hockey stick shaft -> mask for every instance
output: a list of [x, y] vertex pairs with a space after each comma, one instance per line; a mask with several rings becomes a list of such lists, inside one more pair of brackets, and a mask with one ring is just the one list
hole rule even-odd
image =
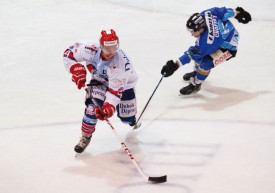
[[153, 96], [160, 84], [164, 76], [163, 74], [157, 85], [152, 94], [147, 102], [140, 115], [138, 119], [137, 120], [135, 125], [137, 125], [139, 121], [146, 109]]
[[167, 181], [167, 176], [154, 177], [150, 177], [146, 175], [145, 174], [142, 170], [138, 163], [137, 162], [134, 158], [128, 147], [126, 145], [113, 126], [107, 118], [105, 120], [107, 123], [111, 128], [114, 134], [120, 143], [122, 147], [129, 157], [143, 178], [147, 181], [154, 183], [163, 183]]
[[126, 145], [122, 139], [116, 131], [113, 126], [108, 119], [105, 119], [107, 123], [111, 128], [114, 134], [120, 143], [122, 147], [129, 157], [134, 164], [137, 169], [143, 178], [148, 181], [149, 177], [145, 175], [143, 171], [141, 169], [139, 165], [134, 158], [128, 147]]
[[[113, 126], [109, 120], [107, 119], [109, 118], [106, 118], [104, 119], [111, 128], [114, 134], [120, 143], [122, 147], [129, 157], [143, 178], [147, 181], [149, 181], [153, 183], [161, 183], [166, 182], [167, 176], [155, 177], [150, 177], [144, 174], [144, 173], [141, 168], [137, 162], [134, 158], [128, 147], [126, 145]], [[88, 95], [96, 106], [100, 108], [100, 107], [95, 99], [92, 95], [93, 94], [88, 94], [90, 93], [88, 88], [86, 87], [85, 89]]]

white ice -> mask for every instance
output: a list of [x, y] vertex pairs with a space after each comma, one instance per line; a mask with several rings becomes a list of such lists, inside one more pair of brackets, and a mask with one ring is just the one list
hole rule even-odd
[[[275, 18], [274, 14], [275, 4], [273, 0], [234, 0], [230, 1], [220, 0], [167, 1], [101, 0], [46, 0], [26, 0], [22, 1], [0, 0], [0, 84], [0, 193], [7, 193], [88, 193], [92, 192], [111, 193], [162, 193], [166, 192], [183, 193], [275, 193], [275, 187], [275, 69], [274, 48]], [[123, 124], [115, 117], [110, 120], [148, 177], [168, 174], [168, 183], [155, 185], [146, 183], [122, 149], [106, 122], [99, 123], [91, 143], [86, 152], [75, 159], [73, 148], [80, 138], [80, 127], [84, 106], [84, 90], [77, 90], [63, 66], [62, 57], [64, 49], [78, 40], [97, 40], [102, 29], [115, 29], [120, 37], [121, 47], [130, 55], [140, 77], [137, 87], [138, 116], [161, 78], [160, 70], [167, 60], [179, 57], [195, 40], [185, 29], [185, 22], [193, 12], [198, 12], [214, 6], [243, 7], [251, 13], [253, 21], [246, 26], [232, 19], [241, 36], [237, 57], [219, 66], [213, 70], [198, 95], [185, 97], [179, 95], [179, 89], [186, 85], [182, 80], [182, 75], [192, 70], [193, 63], [180, 68], [173, 76], [163, 79], [142, 118], [142, 127], [134, 132], [129, 126]]]

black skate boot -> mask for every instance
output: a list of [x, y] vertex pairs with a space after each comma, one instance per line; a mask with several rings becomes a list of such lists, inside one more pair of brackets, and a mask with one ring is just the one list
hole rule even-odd
[[190, 79], [190, 84], [188, 86], [184, 87], [180, 90], [180, 93], [183, 95], [188, 95], [198, 92], [201, 88], [201, 82], [200, 84], [196, 83], [195, 84], [195, 80], [192, 76]]
[[135, 120], [131, 123], [128, 124], [131, 126], [131, 127], [136, 125], [136, 119], [133, 119]]
[[132, 129], [136, 129], [140, 127], [141, 126], [141, 122], [138, 122], [137, 124], [136, 119], [133, 119], [135, 120], [131, 123], [128, 124], [132, 127], [134, 128]]
[[81, 138], [79, 142], [75, 147], [75, 149], [74, 147], [75, 152], [80, 153], [82, 153], [86, 148], [89, 144], [91, 140], [91, 136], [90, 138], [82, 137]]
[[191, 77], [195, 77], [196, 75], [196, 71], [192, 71], [194, 72], [187, 73], [183, 76], [183, 80], [188, 81], [189, 81]]

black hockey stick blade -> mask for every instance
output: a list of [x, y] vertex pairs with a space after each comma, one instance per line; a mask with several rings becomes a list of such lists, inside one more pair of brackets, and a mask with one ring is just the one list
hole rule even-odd
[[167, 175], [163, 176], [157, 177], [149, 177], [148, 181], [152, 183], [165, 183], [167, 180]]

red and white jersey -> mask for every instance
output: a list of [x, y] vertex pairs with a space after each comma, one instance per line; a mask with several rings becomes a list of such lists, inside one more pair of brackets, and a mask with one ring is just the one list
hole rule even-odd
[[91, 71], [91, 79], [96, 80], [108, 87], [106, 94], [105, 102], [109, 102], [115, 106], [120, 102], [121, 95], [126, 89], [134, 88], [138, 80], [138, 76], [128, 56], [120, 49], [117, 50], [115, 55], [109, 61], [104, 61], [101, 56], [101, 49], [99, 43], [87, 42], [78, 42], [65, 50], [63, 60], [66, 70], [70, 73], [70, 68], [73, 64], [78, 63], [88, 66], [89, 70], [92, 64], [93, 68]]

